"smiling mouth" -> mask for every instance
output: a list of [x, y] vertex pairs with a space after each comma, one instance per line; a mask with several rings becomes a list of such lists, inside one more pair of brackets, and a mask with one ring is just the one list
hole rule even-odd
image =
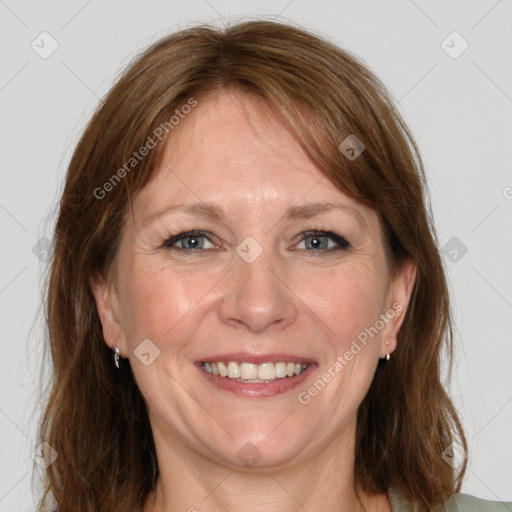
[[254, 383], [272, 383], [284, 379], [291, 379], [303, 373], [307, 369], [308, 364], [292, 362], [268, 362], [260, 364], [245, 362], [239, 363], [235, 361], [218, 361], [216, 362], [201, 362], [201, 369], [206, 373], [238, 382], [247, 384]]

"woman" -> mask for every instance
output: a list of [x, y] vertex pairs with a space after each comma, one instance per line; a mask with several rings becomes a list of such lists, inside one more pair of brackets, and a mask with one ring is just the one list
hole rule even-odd
[[131, 65], [100, 105], [77, 146], [69, 167], [55, 234], [55, 247], [48, 287], [47, 317], [53, 370], [51, 391], [39, 435], [56, 453], [46, 470], [44, 502], [53, 499], [59, 512], [104, 511], [358, 510], [377, 511], [448, 510], [499, 510], [506, 505], [459, 494], [467, 462], [452, 459], [454, 448], [468, 449], [458, 416], [440, 381], [440, 353], [445, 344], [451, 359], [451, 322], [447, 288], [428, 203], [421, 160], [411, 136], [380, 83], [354, 56], [303, 30], [274, 22], [252, 21], [221, 30], [199, 25], [158, 41]]

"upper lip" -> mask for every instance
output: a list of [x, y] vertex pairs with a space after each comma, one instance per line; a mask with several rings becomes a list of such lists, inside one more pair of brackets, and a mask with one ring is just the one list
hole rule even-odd
[[232, 361], [240, 363], [245, 362], [256, 364], [260, 364], [268, 362], [278, 363], [279, 362], [292, 362], [306, 364], [315, 362], [310, 358], [297, 356], [297, 355], [281, 353], [255, 354], [253, 353], [226, 353], [210, 356], [201, 359], [200, 362], [207, 362]]

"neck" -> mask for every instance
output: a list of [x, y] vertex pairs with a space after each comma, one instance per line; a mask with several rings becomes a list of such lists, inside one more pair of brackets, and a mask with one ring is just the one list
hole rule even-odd
[[267, 467], [238, 468], [221, 464], [216, 460], [199, 455], [180, 443], [165, 443], [155, 434], [160, 474], [154, 492], [149, 496], [143, 512], [164, 512], [177, 510], [191, 512], [233, 512], [241, 510], [245, 512], [319, 510], [326, 512], [352, 511], [391, 512], [391, 505], [386, 494], [371, 495], [361, 492], [357, 495], [354, 483], [354, 443], [338, 443], [338, 448], [333, 450], [333, 444], [316, 454], [314, 458], [302, 459], [298, 462], [291, 461], [281, 466]]

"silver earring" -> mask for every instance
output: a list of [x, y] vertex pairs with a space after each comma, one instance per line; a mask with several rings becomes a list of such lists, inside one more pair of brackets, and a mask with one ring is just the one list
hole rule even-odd
[[116, 344], [115, 346], [115, 350], [114, 361], [116, 367], [119, 368], [119, 363], [120, 353], [119, 349]]

